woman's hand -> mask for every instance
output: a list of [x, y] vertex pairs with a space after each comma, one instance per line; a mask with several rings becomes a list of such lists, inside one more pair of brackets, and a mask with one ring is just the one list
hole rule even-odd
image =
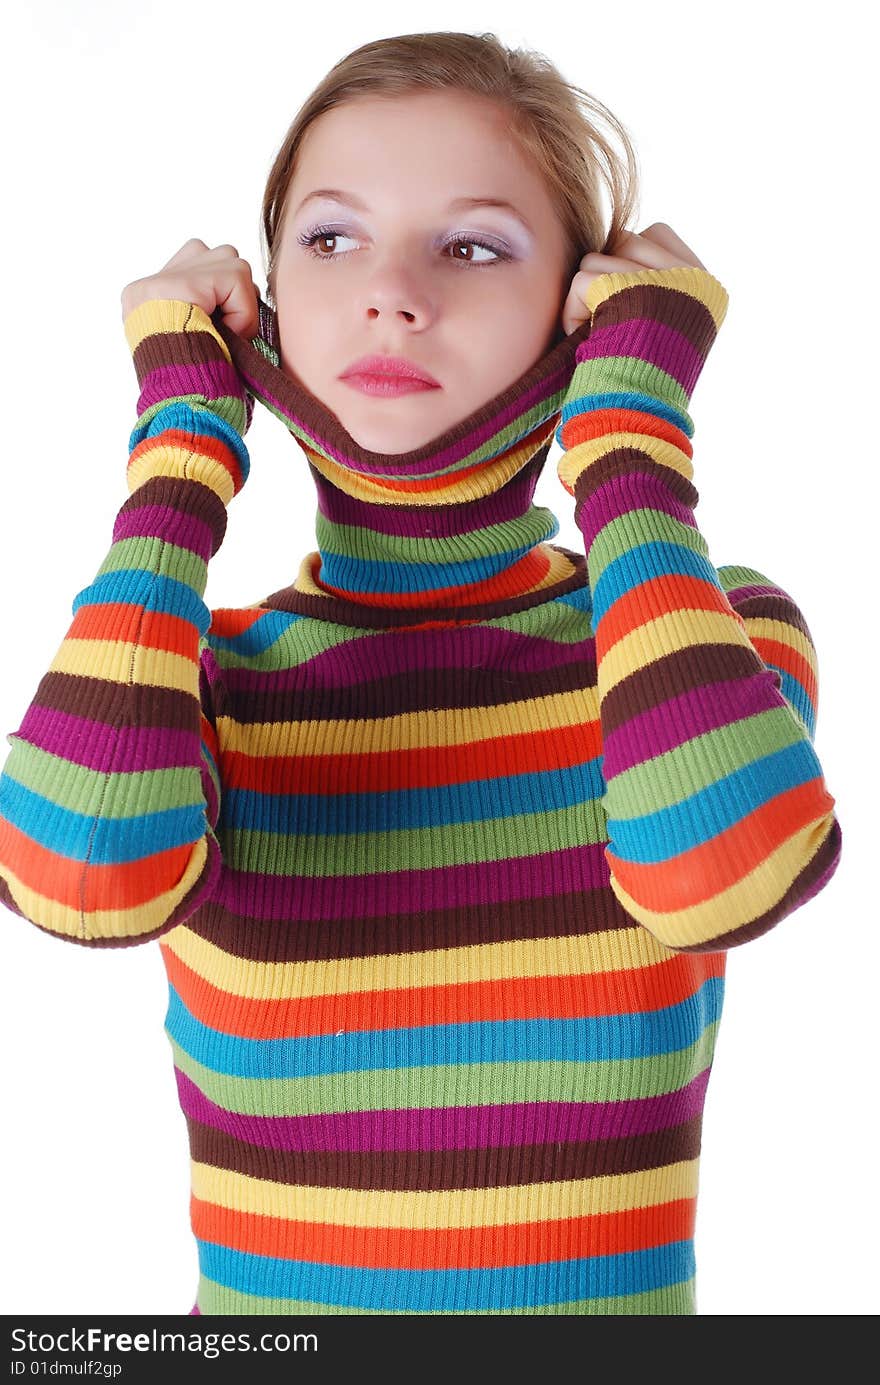
[[155, 299], [175, 299], [200, 306], [209, 317], [219, 306], [223, 322], [240, 336], [251, 338], [259, 331], [258, 293], [249, 263], [239, 256], [235, 246], [224, 244], [211, 249], [200, 239], [192, 238], [185, 243], [157, 273], [134, 281], [125, 287], [121, 295], [123, 321], [132, 310], [143, 302]]
[[585, 306], [587, 289], [592, 280], [605, 272], [629, 273], [647, 268], [664, 269], [679, 267], [706, 268], [693, 252], [666, 223], [654, 223], [640, 233], [624, 232], [614, 245], [614, 255], [590, 252], [582, 258], [563, 306], [562, 322], [566, 336], [584, 323], [590, 315]]

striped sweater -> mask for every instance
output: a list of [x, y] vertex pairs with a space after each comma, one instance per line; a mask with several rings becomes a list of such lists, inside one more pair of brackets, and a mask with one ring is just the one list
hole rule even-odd
[[[706, 270], [679, 268], [600, 275], [588, 287], [589, 319], [499, 395], [426, 446], [388, 457], [360, 448], [328, 410], [281, 370], [272, 311], [260, 301], [260, 333], [248, 342], [196, 306], [169, 299], [139, 305], [124, 321], [141, 391], [127, 470], [128, 493], [96, 579], [73, 599], [73, 621], [15, 734], [0, 779], [0, 901], [46, 932], [87, 946], [123, 946], [158, 938], [170, 985], [165, 1025], [191, 1153], [191, 1222], [200, 1261], [196, 1307], [201, 1314], [695, 1314], [694, 1230], [703, 1109], [722, 1004], [727, 949], [758, 937], [818, 893], [838, 865], [842, 835], [814, 748], [818, 659], [804, 616], [786, 591], [749, 566], [714, 567], [695, 521], [690, 397], [728, 306], [726, 290]], [[289, 586], [246, 608], [208, 610], [207, 565], [224, 538], [227, 506], [248, 479], [247, 433], [256, 399], [279, 418], [305, 454], [318, 493], [317, 542]], [[585, 552], [555, 546], [556, 517], [532, 498], [553, 437]]]

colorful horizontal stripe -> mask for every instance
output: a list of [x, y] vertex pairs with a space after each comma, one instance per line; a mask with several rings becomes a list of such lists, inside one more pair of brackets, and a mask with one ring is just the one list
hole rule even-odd
[[[387, 457], [361, 449], [327, 408], [281, 371], [273, 313], [260, 302], [260, 335], [247, 343], [196, 306], [168, 299], [141, 305], [125, 321], [141, 390], [122, 505], [105, 562], [73, 603], [73, 621], [15, 735], [0, 780], [0, 901], [47, 932], [93, 947], [159, 940], [170, 986], [165, 1028], [190, 1145], [199, 1314], [695, 1314], [694, 1237], [703, 1112], [723, 1004], [727, 950], [762, 933], [813, 896], [836, 870], [842, 838], [814, 747], [818, 686], [816, 651], [802, 613], [784, 590], [750, 567], [714, 567], [695, 522], [689, 398], [726, 309], [726, 291], [705, 271], [679, 269], [597, 277], [589, 288], [590, 320], [494, 399], [423, 448]], [[317, 551], [304, 556], [291, 584], [250, 608], [207, 608], [207, 566], [225, 536], [227, 506], [249, 475], [244, 438], [256, 399], [285, 424], [308, 463], [318, 491]], [[558, 469], [584, 539], [584, 555], [551, 544], [559, 522], [531, 499], [553, 436], [564, 448]]]

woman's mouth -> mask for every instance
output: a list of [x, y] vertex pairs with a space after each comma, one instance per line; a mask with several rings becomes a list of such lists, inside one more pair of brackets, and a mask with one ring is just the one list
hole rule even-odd
[[365, 394], [380, 396], [392, 397], [416, 391], [432, 390], [438, 387], [426, 381], [410, 377], [398, 376], [385, 373], [372, 374], [366, 373], [354, 373], [341, 377], [343, 382]]

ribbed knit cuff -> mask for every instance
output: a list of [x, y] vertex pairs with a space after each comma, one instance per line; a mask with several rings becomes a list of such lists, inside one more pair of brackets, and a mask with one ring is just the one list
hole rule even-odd
[[231, 426], [243, 438], [252, 420], [253, 401], [232, 361], [228, 348], [206, 312], [197, 305], [174, 299], [153, 299], [138, 305], [124, 318], [124, 330], [133, 360], [141, 393], [138, 403], [138, 417], [149, 416], [168, 401], [182, 399], [205, 406]]

